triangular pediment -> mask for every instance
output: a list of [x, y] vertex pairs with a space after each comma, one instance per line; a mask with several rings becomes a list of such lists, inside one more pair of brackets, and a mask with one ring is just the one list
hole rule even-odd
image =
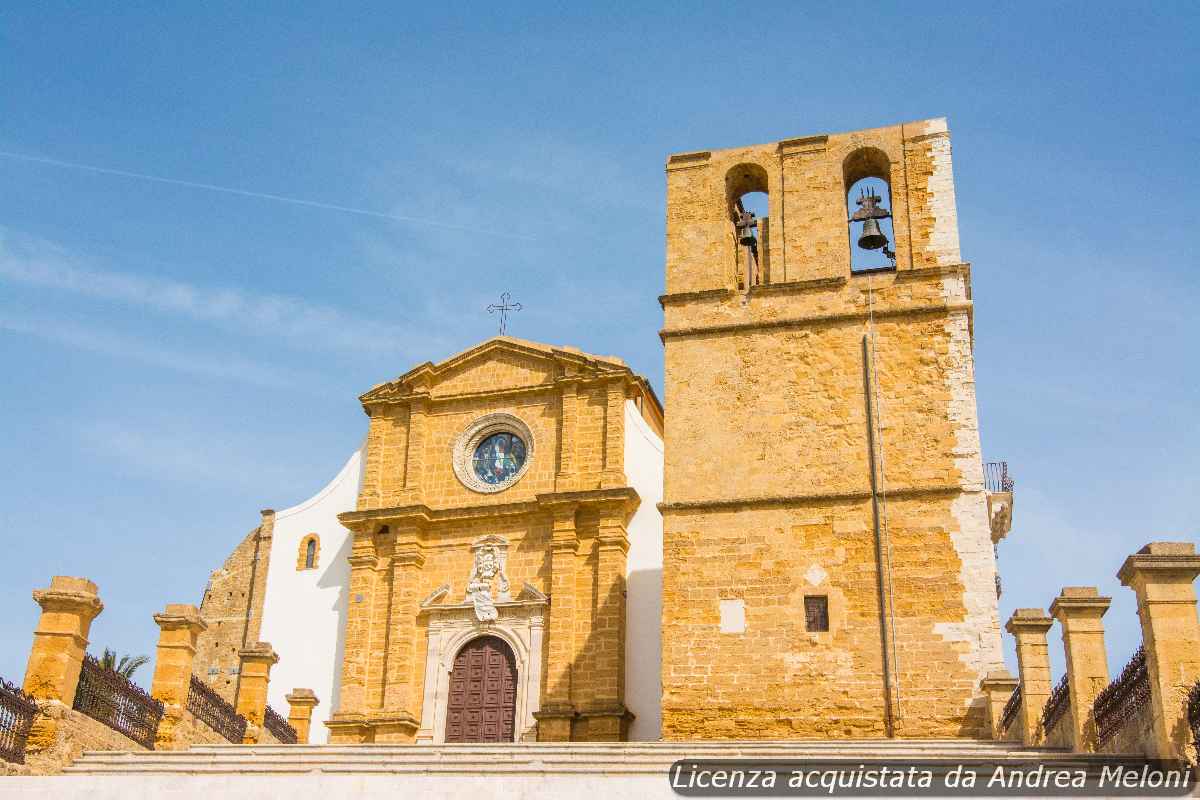
[[494, 391], [503, 391], [551, 384], [561, 377], [598, 377], [605, 374], [623, 373], [633, 374], [620, 358], [608, 356], [593, 356], [571, 347], [560, 347], [509, 337], [495, 337], [437, 363], [427, 362], [411, 370], [393, 381], [375, 387], [359, 399], [365, 404], [402, 400], [410, 395], [427, 393], [432, 396], [466, 395]]

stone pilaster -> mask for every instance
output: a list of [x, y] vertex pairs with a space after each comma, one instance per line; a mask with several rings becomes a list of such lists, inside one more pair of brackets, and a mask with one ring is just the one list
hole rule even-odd
[[1109, 677], [1102, 619], [1110, 604], [1111, 598], [1101, 597], [1095, 587], [1064, 587], [1061, 593], [1051, 604], [1050, 613], [1061, 624], [1069, 688], [1073, 748], [1075, 752], [1093, 752], [1098, 749], [1097, 730], [1092, 710], [1095, 698], [1109, 684]]
[[419, 530], [414, 526], [395, 530], [389, 585], [384, 697], [381, 713], [370, 716], [376, 742], [412, 742], [419, 727], [419, 708], [414, 707], [417, 701], [417, 617], [420, 610], [419, 579], [425, 560], [419, 538]]
[[625, 524], [624, 505], [602, 511], [597, 540], [596, 582], [597, 598], [591, 637], [597, 643], [595, 660], [588, 681], [592, 695], [581, 716], [586, 719], [586, 738], [590, 741], [621, 741], [624, 737], [632, 717], [624, 705], [625, 597], [626, 556], [629, 545]]
[[34, 636], [23, 685], [25, 692], [40, 700], [54, 700], [69, 706], [73, 703], [83, 659], [86, 652], [91, 623], [103, 609], [95, 584], [82, 577], [54, 576], [48, 589], [33, 591], [33, 597], [42, 611]]
[[575, 641], [576, 600], [575, 593], [577, 556], [579, 543], [576, 527], [576, 505], [571, 503], [552, 505], [551, 570], [550, 614], [547, 628], [548, 644], [546, 695], [538, 714], [538, 741], [569, 741], [576, 713], [572, 690], [573, 668], [576, 654]]
[[371, 628], [371, 616], [377, 575], [376, 570], [378, 559], [375, 550], [374, 537], [365, 531], [357, 530], [353, 534], [352, 552], [348, 559], [351, 569], [344, 652], [338, 710], [326, 723], [333, 743], [357, 743], [368, 741], [368, 731], [365, 725], [367, 706], [368, 644]]
[[1150, 751], [1154, 757], [1166, 759], [1187, 759], [1191, 757], [1191, 736], [1186, 717], [1186, 695], [1200, 677], [1200, 632], [1193, 581], [1200, 572], [1200, 558], [1191, 542], [1156, 542], [1147, 545], [1126, 560], [1118, 573], [1121, 583], [1135, 590], [1151, 686], [1153, 746]]
[[625, 383], [623, 378], [609, 381], [606, 387], [606, 394], [604, 450], [604, 466], [602, 484], [603, 488], [624, 487], [628, 482], [624, 472]]
[[285, 697], [289, 704], [288, 722], [296, 732], [298, 744], [305, 744], [309, 742], [311, 719], [313, 709], [319, 704], [319, 700], [311, 689], [303, 688], [297, 688]]
[[559, 440], [559, 469], [556, 478], [556, 491], [566, 491], [574, 488], [577, 468], [576, 462], [578, 415], [578, 384], [574, 379], [561, 383], [561, 428]]
[[156, 740], [161, 750], [175, 746], [175, 729], [187, 705], [198, 638], [208, 627], [195, 606], [184, 604], [168, 604], [163, 612], [152, 617], [160, 630], [155, 659], [155, 665], [150, 694], [164, 704], [164, 716], [158, 727]]
[[1021, 742], [1027, 746], [1040, 744], [1044, 735], [1040, 723], [1042, 712], [1051, 692], [1051, 675], [1046, 634], [1054, 622], [1042, 609], [1019, 608], [1015, 610], [1006, 625], [1006, 629], [1016, 640], [1020, 683], [1022, 691], [1022, 708], [1020, 715]]
[[413, 396], [410, 400], [409, 427], [407, 441], [407, 453], [405, 471], [405, 490], [406, 502], [416, 502], [423, 484], [424, 462], [426, 438], [426, 430], [428, 426], [428, 413], [429, 399], [427, 394]]
[[989, 715], [991, 738], [995, 740], [1002, 740], [1008, 738], [1002, 728], [1002, 720], [1004, 708], [1018, 685], [1018, 680], [1011, 675], [1008, 670], [1002, 669], [990, 671], [982, 682], [981, 687], [986, 698]]
[[249, 722], [244, 743], [251, 744], [258, 742], [259, 733], [265, 718], [271, 666], [279, 662], [279, 658], [269, 643], [258, 642], [239, 651], [240, 667], [236, 706], [236, 711]]

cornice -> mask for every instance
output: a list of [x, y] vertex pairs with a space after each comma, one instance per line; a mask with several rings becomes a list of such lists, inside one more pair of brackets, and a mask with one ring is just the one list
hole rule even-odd
[[973, 304], [969, 301], [923, 304], [881, 309], [876, 309], [872, 312], [866, 309], [854, 311], [812, 315], [782, 319], [771, 319], [707, 326], [702, 325], [660, 330], [659, 337], [665, 343], [668, 339], [727, 334], [747, 331], [810, 327], [818, 325], [862, 321], [873, 315], [875, 319], [920, 316], [939, 316], [962, 312], [972, 314]]
[[632, 369], [618, 359], [588, 354], [574, 349], [537, 345], [507, 338], [494, 338], [438, 363], [425, 362], [394, 380], [377, 386], [360, 396], [360, 402], [366, 407], [378, 404], [406, 402], [417, 395], [425, 395], [434, 403], [503, 394], [495, 391], [469, 392], [435, 396], [430, 392], [441, 376], [463, 364], [496, 351], [511, 353], [532, 360], [557, 366], [555, 379], [529, 387], [516, 387], [505, 392], [541, 391], [554, 386], [559, 378], [598, 379], [621, 376], [634, 376]]
[[[764, 295], [803, 293], [824, 290], [838, 290], [858, 279], [867, 276], [865, 272], [836, 276], [758, 285], [750, 288], [748, 294], [751, 298]], [[909, 269], [888, 269], [885, 273], [893, 276], [894, 283], [911, 282], [949, 276], [970, 275], [970, 262], [959, 263]], [[695, 291], [664, 294], [658, 297], [660, 306], [677, 305], [706, 300], [725, 300], [742, 293], [729, 288], [717, 288]]]
[[346, 528], [362, 533], [374, 527], [373, 523], [392, 523], [410, 521], [422, 526], [450, 521], [491, 517], [512, 516], [550, 510], [563, 505], [574, 505], [582, 508], [607, 504], [636, 505], [641, 499], [633, 487], [618, 487], [591, 490], [543, 493], [530, 500], [496, 504], [480, 504], [435, 510], [423, 504], [345, 512], [337, 517]]
[[[868, 488], [843, 492], [808, 493], [800, 494], [763, 496], [755, 498], [723, 499], [706, 499], [658, 504], [657, 508], [664, 514], [671, 513], [716, 510], [736, 510], [781, 507], [844, 502], [848, 503], [868, 501], [873, 496]], [[884, 498], [900, 499], [962, 493], [970, 493], [974, 491], [952, 483], [920, 487], [893, 488], [879, 493]]]

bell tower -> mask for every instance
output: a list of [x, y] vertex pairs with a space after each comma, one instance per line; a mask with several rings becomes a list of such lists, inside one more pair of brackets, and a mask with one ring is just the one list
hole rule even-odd
[[[988, 720], [979, 682], [1002, 664], [995, 575], [974, 390], [970, 268], [960, 257], [948, 128], [936, 119], [848, 133], [810, 136], [763, 145], [671, 155], [667, 163], [666, 293], [663, 297], [666, 388], [662, 677], [664, 738], [984, 737]], [[859, 268], [858, 244], [875, 252], [875, 265]]]

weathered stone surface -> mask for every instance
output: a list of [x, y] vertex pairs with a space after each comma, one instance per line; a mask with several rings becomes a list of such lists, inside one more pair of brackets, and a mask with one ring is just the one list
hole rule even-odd
[[[974, 391], [969, 273], [959, 254], [948, 133], [942, 119], [670, 158], [667, 165], [667, 294], [663, 296], [667, 410], [664, 515], [664, 736], [670, 739], [836, 737], [989, 735], [987, 702], [979, 687], [987, 671], [1001, 667], [994, 559], [983, 479]], [[890, 185], [898, 269], [892, 274], [851, 275], [845, 192], [862, 177], [883, 177]], [[769, 192], [769, 268], [762, 283], [741, 288], [730, 204], [747, 187]], [[719, 632], [719, 604], [736, 598], [744, 601], [746, 625], [743, 633]], [[804, 597], [828, 598], [829, 631], [806, 630]], [[766, 186], [749, 186], [755, 174], [766, 177]]]
[[207, 627], [198, 637], [194, 671], [201, 679], [207, 681], [227, 702], [234, 703], [238, 688], [239, 652], [244, 647], [257, 641], [260, 632], [275, 512], [264, 509], [260, 526], [249, 533], [227, 558], [220, 569], [213, 572], [204, 593], [200, 614]]

